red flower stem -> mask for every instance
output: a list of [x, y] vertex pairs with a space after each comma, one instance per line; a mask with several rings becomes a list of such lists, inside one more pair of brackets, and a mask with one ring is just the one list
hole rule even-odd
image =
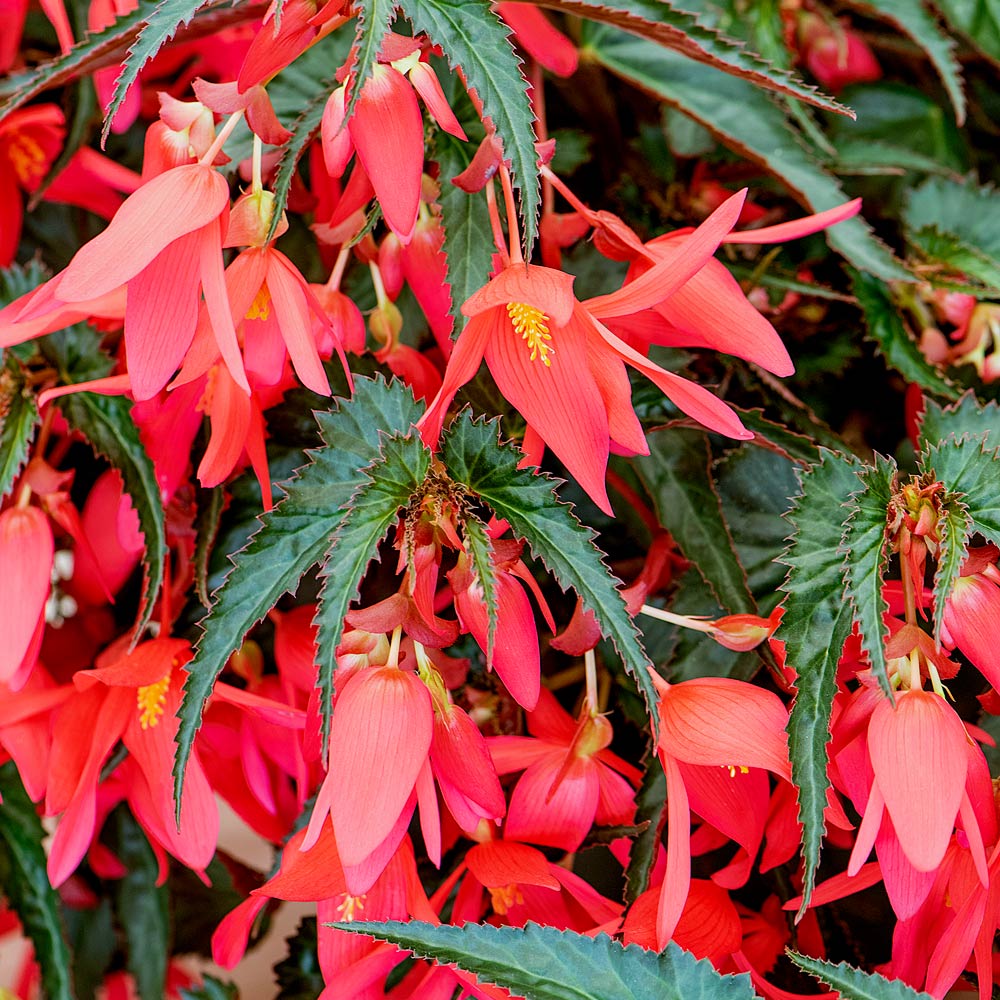
[[607, 483], [628, 503], [653, 536], [662, 534], [663, 529], [656, 516], [635, 490], [618, 474], [611, 470], [607, 470]]
[[510, 263], [510, 257], [507, 248], [506, 239], [502, 226], [496, 201], [495, 191], [492, 180], [485, 187], [490, 220], [495, 245], [505, 267]]
[[499, 172], [504, 199], [507, 218], [510, 249], [510, 263], [519, 264], [524, 263], [521, 247], [521, 242], [517, 218], [517, 211], [509, 172], [502, 163]]

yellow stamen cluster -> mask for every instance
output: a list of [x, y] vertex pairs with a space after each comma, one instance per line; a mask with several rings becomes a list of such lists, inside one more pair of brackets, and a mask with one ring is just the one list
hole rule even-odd
[[497, 915], [506, 915], [510, 907], [524, 902], [523, 895], [515, 882], [507, 885], [498, 887], [489, 887], [493, 909]]
[[507, 304], [506, 308], [514, 329], [527, 344], [530, 350], [530, 360], [534, 361], [538, 357], [546, 367], [551, 366], [551, 359], [547, 356], [555, 351], [550, 345], [552, 337], [546, 324], [548, 316], [539, 309], [521, 302], [512, 302]]
[[137, 704], [140, 715], [140, 725], [143, 730], [156, 726], [164, 711], [166, 693], [169, 687], [171, 676], [169, 671], [164, 677], [150, 685], [142, 686], [137, 689]]
[[355, 896], [345, 893], [342, 902], [337, 906], [336, 911], [340, 919], [345, 922], [353, 922], [359, 912], [364, 910], [364, 903], [366, 895]]
[[731, 778], [735, 778], [737, 773], [744, 774], [749, 773], [749, 768], [745, 766], [739, 766], [731, 764], [729, 765], [725, 765]]
[[41, 179], [45, 171], [45, 154], [37, 140], [19, 131], [12, 138], [8, 147], [8, 155], [16, 174], [23, 185], [28, 186]]
[[255, 298], [251, 304], [246, 314], [245, 318], [249, 320], [259, 319], [266, 321], [269, 317], [271, 298], [266, 283], [263, 283]]

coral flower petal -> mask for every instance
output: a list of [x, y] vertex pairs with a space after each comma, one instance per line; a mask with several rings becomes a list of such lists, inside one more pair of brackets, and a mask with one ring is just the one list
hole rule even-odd
[[344, 865], [359, 865], [389, 834], [410, 797], [432, 740], [433, 714], [427, 689], [413, 674], [390, 667], [366, 670], [351, 677], [339, 697], [331, 728], [328, 782], [334, 782], [330, 813]]
[[219, 216], [229, 205], [229, 190], [224, 178], [212, 168], [199, 164], [191, 164], [169, 170], [151, 179], [127, 199], [104, 231], [79, 250], [64, 272], [58, 278], [57, 297], [64, 302], [82, 301], [98, 297], [129, 281], [171, 243], [185, 235], [200, 229]]
[[904, 853], [918, 871], [930, 871], [938, 867], [945, 853], [960, 805], [967, 772], [966, 733], [960, 719], [941, 697], [921, 690], [912, 690], [899, 696], [895, 706], [888, 700], [881, 701], [873, 713], [868, 731], [868, 745], [875, 775]]
[[13, 507], [0, 514], [0, 581], [0, 679], [3, 683], [9, 681], [17, 671], [31, 643], [35, 628], [49, 593], [54, 546], [52, 531], [47, 517], [36, 507]]

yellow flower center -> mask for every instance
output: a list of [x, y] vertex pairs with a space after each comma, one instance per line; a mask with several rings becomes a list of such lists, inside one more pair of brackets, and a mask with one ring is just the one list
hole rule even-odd
[[510, 907], [524, 902], [523, 895], [515, 882], [507, 885], [498, 887], [489, 887], [493, 909], [497, 915], [506, 915]]
[[739, 766], [731, 764], [729, 765], [724, 765], [727, 769], [731, 778], [735, 778], [737, 773], [744, 774], [749, 774], [749, 768], [745, 766]]
[[550, 345], [552, 338], [546, 323], [547, 317], [540, 309], [521, 302], [512, 302], [507, 304], [506, 308], [514, 329], [527, 344], [530, 350], [530, 360], [533, 361], [540, 357], [543, 364], [548, 368], [551, 364], [551, 359], [547, 356], [555, 351]]
[[28, 135], [18, 132], [13, 136], [8, 148], [8, 155], [16, 174], [23, 185], [29, 187], [44, 175], [45, 167], [45, 154], [39, 143]]
[[345, 893], [342, 901], [337, 907], [336, 911], [343, 922], [353, 922], [358, 912], [364, 910], [364, 903], [366, 895], [355, 896]]
[[271, 298], [265, 282], [261, 287], [246, 314], [245, 318], [249, 320], [259, 319], [266, 321], [269, 317], [269, 313]]
[[137, 704], [140, 715], [140, 725], [143, 730], [156, 726], [164, 711], [166, 693], [169, 687], [171, 676], [170, 671], [159, 680], [149, 685], [137, 688]]

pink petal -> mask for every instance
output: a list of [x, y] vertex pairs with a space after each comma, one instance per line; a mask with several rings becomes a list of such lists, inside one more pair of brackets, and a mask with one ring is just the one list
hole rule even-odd
[[746, 189], [731, 196], [685, 239], [685, 255], [656, 263], [651, 269], [615, 292], [587, 300], [583, 306], [596, 318], [628, 315], [663, 301], [701, 269], [714, 253], [721, 241], [737, 221], [746, 196]]
[[391, 667], [368, 669], [352, 676], [339, 696], [330, 734], [330, 776], [334, 787], [330, 813], [344, 865], [359, 865], [388, 836], [409, 798], [432, 741], [433, 717], [428, 691], [414, 675]]
[[171, 169], [151, 179], [127, 199], [104, 231], [79, 250], [58, 280], [58, 297], [65, 302], [85, 301], [105, 294], [128, 281], [142, 270], [162, 251], [180, 237], [200, 229], [219, 216], [229, 205], [229, 190], [224, 178], [212, 168], [197, 163]]
[[49, 593], [54, 546], [51, 528], [47, 517], [36, 507], [12, 507], [0, 513], [0, 564], [4, 568], [0, 575], [0, 637], [0, 683], [10, 680], [18, 669], [29, 647]]
[[722, 242], [730, 244], [756, 244], [782, 242], [808, 235], [853, 217], [861, 210], [862, 199], [858, 198], [835, 207], [803, 218], [759, 229], [731, 233], [724, 237]]
[[450, 134], [463, 141], [468, 141], [465, 133], [446, 99], [437, 76], [428, 64], [419, 61], [408, 73], [408, 79], [423, 101], [437, 125]]
[[451, 706], [446, 714], [435, 713], [433, 737], [430, 758], [435, 774], [459, 788], [481, 808], [485, 816], [499, 818], [505, 813], [506, 801], [485, 738], [468, 714], [459, 707]]
[[554, 782], [563, 767], [563, 755], [551, 756], [530, 766], [525, 772], [512, 793], [505, 828], [506, 837], [569, 851], [576, 851], [592, 827], [599, 797], [599, 782], [596, 765], [582, 758], [577, 759], [555, 787]]
[[348, 127], [358, 155], [373, 185], [387, 224], [405, 244], [414, 231], [419, 203], [424, 150], [423, 123], [415, 93], [404, 77], [390, 66], [378, 65], [363, 86]]
[[788, 719], [787, 709], [776, 695], [752, 684], [726, 678], [706, 677], [673, 684], [659, 702], [660, 745], [673, 757], [691, 764], [762, 767], [789, 781], [790, 775], [785, 727]]
[[672, 937], [686, 902], [691, 879], [690, 828], [690, 814], [686, 790], [675, 759], [669, 754], [660, 749], [658, 753], [666, 777], [667, 797], [667, 861], [657, 909], [656, 932], [657, 946], [661, 951]]
[[994, 689], [1000, 690], [1000, 644], [995, 641], [996, 625], [1000, 618], [1000, 587], [978, 574], [961, 577], [956, 581], [951, 595], [945, 604], [944, 623], [954, 642], [989, 682]]
[[873, 712], [868, 732], [868, 744], [875, 775], [904, 852], [918, 871], [930, 871], [938, 867], [945, 853], [962, 797], [967, 770], [966, 735], [960, 719], [941, 697], [921, 690], [912, 690], [899, 696], [895, 705], [884, 699]]
[[206, 308], [220, 353], [236, 384], [249, 395], [250, 389], [244, 369], [229, 302], [222, 261], [221, 249], [224, 226], [221, 219], [217, 219], [201, 234], [199, 267]]
[[475, 878], [488, 888], [499, 888], [514, 884], [533, 885], [553, 889], [559, 889], [559, 882], [551, 873], [549, 863], [542, 852], [530, 846], [511, 841], [488, 841], [471, 847], [466, 856], [466, 864]]
[[283, 338], [288, 349], [295, 372], [306, 387], [321, 395], [330, 395], [330, 388], [312, 332], [312, 327], [305, 290], [306, 285], [302, 276], [286, 257], [278, 251], [271, 250], [267, 283]]
[[354, 145], [349, 132], [344, 126], [346, 88], [342, 86], [332, 92], [326, 103], [321, 122], [321, 136], [323, 157], [326, 168], [331, 177], [338, 178], [342, 176], [354, 151]]
[[462, 314], [471, 318], [484, 311], [516, 302], [524, 303], [539, 309], [558, 327], [568, 323], [577, 304], [572, 290], [575, 279], [574, 275], [535, 265], [516, 264], [507, 267], [471, 296], [462, 306]]

